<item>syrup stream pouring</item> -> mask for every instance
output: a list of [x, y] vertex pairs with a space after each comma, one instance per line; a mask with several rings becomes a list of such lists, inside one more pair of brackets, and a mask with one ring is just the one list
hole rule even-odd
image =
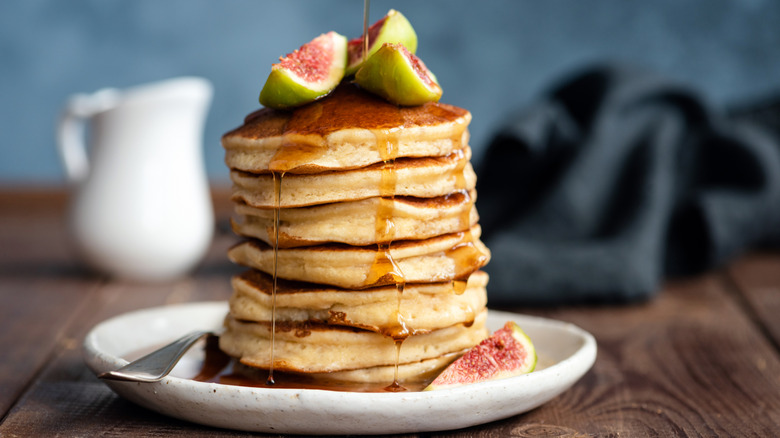
[[219, 335], [209, 331], [196, 331], [185, 335], [173, 342], [142, 357], [116, 370], [102, 373], [96, 377], [103, 379], [138, 382], [156, 382], [167, 376], [183, 356], [194, 344], [205, 336], [217, 336]]

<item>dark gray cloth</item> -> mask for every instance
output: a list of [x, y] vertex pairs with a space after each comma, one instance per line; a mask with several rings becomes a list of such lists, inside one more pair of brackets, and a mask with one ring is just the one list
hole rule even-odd
[[780, 246], [780, 137], [771, 127], [779, 127], [780, 102], [727, 114], [710, 107], [693, 90], [644, 71], [620, 66], [601, 66], [580, 73], [553, 90], [508, 123], [489, 144], [478, 171], [478, 205], [484, 240], [491, 250], [489, 297], [491, 303], [525, 303], [628, 302], [652, 297], [665, 277], [689, 274], [719, 266], [750, 246]]

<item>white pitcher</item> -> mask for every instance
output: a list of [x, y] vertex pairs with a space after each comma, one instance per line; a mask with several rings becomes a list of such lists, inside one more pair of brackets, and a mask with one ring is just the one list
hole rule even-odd
[[[183, 76], [126, 90], [104, 89], [89, 95], [73, 95], [67, 103], [58, 125], [58, 145], [66, 175], [74, 190], [70, 218], [72, 234], [86, 261], [96, 269], [114, 276], [137, 281], [159, 281], [171, 279], [186, 272], [199, 262], [209, 247], [213, 234], [214, 216], [202, 151], [203, 127], [212, 95], [212, 86], [206, 79]], [[85, 127], [89, 127], [89, 148], [85, 144]]]

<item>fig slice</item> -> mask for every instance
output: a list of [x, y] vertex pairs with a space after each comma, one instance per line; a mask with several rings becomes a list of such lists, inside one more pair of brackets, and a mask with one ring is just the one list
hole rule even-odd
[[285, 109], [302, 105], [311, 102], [328, 94], [338, 85], [343, 78], [347, 59], [347, 41], [345, 37], [332, 31], [317, 37], [297, 50], [281, 58], [279, 63], [273, 64], [272, 69], [260, 94], [259, 100], [262, 105], [277, 109]]
[[368, 59], [364, 63], [355, 75], [355, 82], [363, 88], [386, 99], [395, 104], [407, 106], [420, 105], [425, 103], [438, 101], [443, 93], [435, 77], [426, 67], [424, 63], [401, 44], [384, 43], [381, 48]]
[[536, 365], [537, 357], [532, 341], [520, 328], [516, 323], [509, 321], [505, 325], [479, 344], [471, 349], [447, 367], [425, 390], [434, 390], [459, 386], [467, 384], [516, 376], [533, 371]]
[[348, 42], [348, 64], [346, 70], [345, 76], [351, 76], [359, 69], [365, 59], [367, 59], [377, 51], [385, 43], [399, 43], [404, 45], [410, 52], [415, 53], [417, 48], [417, 36], [413, 28], [410, 23], [402, 13], [392, 9], [383, 17], [367, 29], [369, 43], [367, 56], [363, 57], [363, 36], [353, 39]]

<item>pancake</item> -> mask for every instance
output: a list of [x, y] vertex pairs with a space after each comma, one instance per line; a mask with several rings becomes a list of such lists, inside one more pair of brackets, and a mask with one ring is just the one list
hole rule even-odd
[[399, 107], [360, 90], [354, 84], [344, 83], [326, 98], [291, 111], [260, 110], [248, 116], [243, 125], [225, 134], [221, 140], [226, 152], [225, 160], [229, 168], [255, 173], [261, 173], [275, 170], [293, 173], [319, 173], [329, 170], [358, 168], [400, 157], [426, 157], [445, 156], [468, 145], [469, 134], [466, 128], [472, 115], [464, 109], [441, 103], [429, 103], [421, 106]]
[[[310, 383], [309, 387], [316, 388], [332, 388], [335, 383], [341, 383], [338, 388], [351, 387], [356, 383], [370, 384], [366, 388], [377, 389], [377, 383], [386, 385], [396, 379], [405, 386], [416, 383], [416, 386], [424, 387], [449, 364], [463, 354], [465, 350], [444, 354], [438, 357], [410, 363], [399, 364], [397, 368], [393, 365], [360, 368], [352, 370], [336, 371], [321, 373], [298, 373], [294, 374], [296, 380], [304, 378]], [[239, 363], [233, 365], [233, 371], [244, 378], [256, 381], [265, 381], [268, 376], [268, 370]], [[275, 373], [277, 381], [284, 381], [284, 377], [278, 378], [279, 372]]]
[[[408, 364], [436, 358], [466, 349], [478, 343], [488, 335], [485, 326], [487, 310], [482, 310], [470, 325], [458, 324], [424, 334], [411, 336], [404, 340], [399, 352], [392, 338], [373, 332], [351, 328], [313, 323], [293, 324], [278, 324], [274, 339], [274, 362], [274, 370], [310, 373], [319, 373], [354, 370], [376, 366], [394, 367], [397, 360], [399, 365]], [[226, 332], [220, 336], [220, 348], [228, 354], [238, 358], [245, 365], [266, 369], [271, 366], [270, 349], [271, 333], [270, 324], [240, 321], [229, 315], [225, 319]]]
[[[473, 320], [476, 314], [484, 309], [487, 300], [486, 291], [488, 276], [484, 271], [478, 271], [469, 277], [465, 290], [457, 294], [452, 283], [406, 284], [400, 295], [395, 285], [366, 289], [358, 291], [304, 283], [278, 281], [275, 301], [276, 321], [284, 323], [309, 321], [355, 327], [379, 333], [389, 333], [402, 322], [406, 329], [414, 333], [422, 333]], [[234, 318], [246, 321], [271, 322], [274, 305], [272, 294], [273, 281], [271, 276], [251, 270], [233, 278], [232, 283], [234, 292], [230, 299], [230, 313]]]
[[[406, 196], [426, 198], [442, 196], [461, 190], [473, 190], [476, 184], [476, 176], [470, 163], [471, 153], [470, 148], [464, 148], [444, 157], [402, 158], [391, 164], [380, 163], [353, 170], [327, 172], [316, 174], [294, 174], [284, 175], [282, 179], [279, 206], [283, 208], [307, 206], [335, 202], [351, 201], [381, 196]], [[274, 177], [270, 174], [255, 174], [232, 169], [230, 176], [233, 183], [232, 200], [261, 208], [275, 208], [275, 196]], [[391, 185], [387, 182], [388, 176], [392, 178]]]
[[[331, 285], [344, 288], [362, 289], [367, 287], [394, 284], [396, 279], [377, 271], [376, 263], [383, 254], [376, 246], [357, 247], [337, 244], [327, 244], [309, 247], [278, 249], [277, 254], [277, 276], [284, 279]], [[389, 245], [389, 255], [400, 270], [407, 283], [425, 283], [446, 282], [467, 278], [469, 274], [486, 265], [490, 257], [489, 251], [479, 239], [481, 229], [478, 225], [465, 232], [453, 233], [423, 240], [397, 241]], [[266, 243], [256, 240], [249, 240], [240, 243], [230, 249], [227, 254], [233, 262], [271, 274], [273, 270], [274, 249]]]
[[[458, 192], [449, 195], [432, 198], [417, 198], [405, 197], [385, 198], [375, 197], [362, 200], [296, 208], [287, 208], [279, 210], [279, 248], [317, 245], [328, 242], [335, 242], [361, 246], [397, 240], [418, 240], [466, 230], [477, 224], [478, 216], [474, 203], [476, 191]], [[237, 234], [258, 239], [273, 246], [274, 214], [273, 209], [262, 209], [239, 203], [234, 208], [239, 218], [232, 220], [233, 231]], [[393, 223], [389, 233], [377, 229], [377, 224], [389, 217]]]

